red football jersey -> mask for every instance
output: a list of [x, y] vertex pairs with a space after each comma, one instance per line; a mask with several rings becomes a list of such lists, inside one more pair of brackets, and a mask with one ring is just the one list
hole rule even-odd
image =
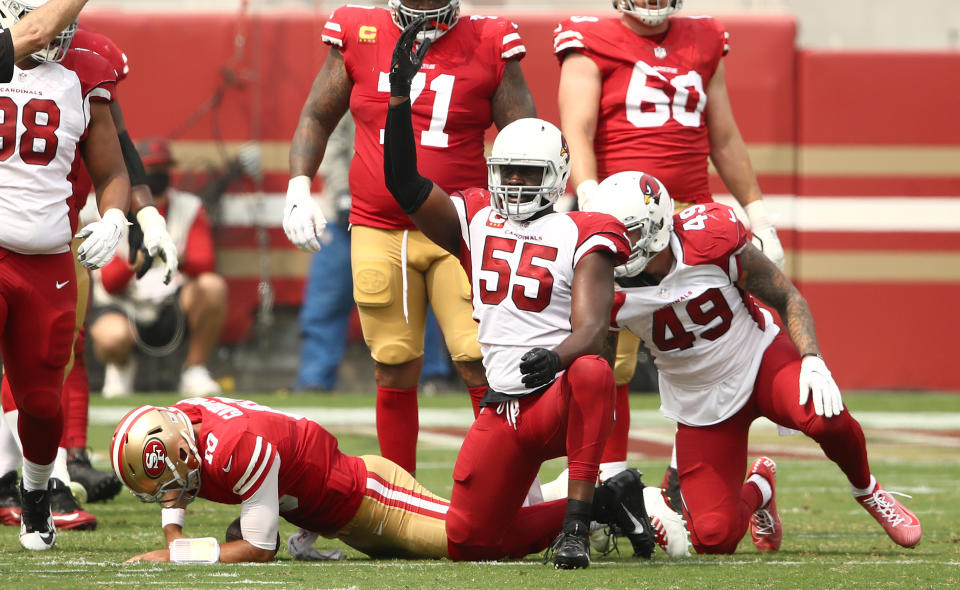
[[[78, 53], [91, 52], [103, 58], [112, 69], [114, 73], [113, 86], [127, 77], [129, 66], [126, 55], [115, 43], [106, 36], [81, 28], [76, 31], [69, 50]], [[72, 229], [76, 232], [78, 211], [83, 208], [92, 189], [92, 183], [79, 153], [70, 172], [69, 178], [73, 186], [73, 193], [69, 201], [71, 209], [70, 216]], [[116, 99], [115, 88], [109, 102]]]
[[[487, 174], [484, 157], [484, 132], [493, 123], [491, 99], [498, 87], [508, 60], [522, 58], [526, 51], [515, 24], [501, 17], [462, 17], [452, 29], [430, 46], [420, 72], [414, 77], [411, 92], [413, 125], [420, 173], [451, 193], [457, 189], [487, 186]], [[385, 187], [383, 167], [383, 136], [389, 97], [389, 72], [393, 50], [401, 32], [387, 9], [347, 5], [334, 11], [323, 30], [322, 41], [342, 51], [347, 72], [353, 83], [349, 107], [356, 124], [355, 153], [350, 169], [349, 182], [353, 197], [350, 223], [382, 228], [411, 229], [415, 227]]]
[[193, 423], [202, 422], [198, 445], [202, 460], [200, 497], [223, 504], [238, 504], [255, 493], [275, 461], [279, 461], [279, 514], [293, 524], [321, 534], [332, 534], [344, 526], [355, 514], [365, 493], [366, 468], [362, 460], [339, 452], [336, 438], [314, 421], [244, 400], [217, 397], [184, 399], [173, 406], [187, 413]]
[[684, 202], [710, 202], [707, 159], [710, 151], [704, 110], [707, 102], [705, 89], [727, 50], [727, 34], [720, 23], [710, 17], [670, 17], [670, 26], [664, 37], [643, 37], [631, 31], [616, 18], [572, 17], [560, 24], [554, 32], [554, 51], [560, 61], [569, 50], [579, 52], [591, 58], [601, 70], [602, 82], [599, 116], [594, 145], [600, 180], [620, 171], [639, 170], [653, 174], [664, 183], [674, 200]]

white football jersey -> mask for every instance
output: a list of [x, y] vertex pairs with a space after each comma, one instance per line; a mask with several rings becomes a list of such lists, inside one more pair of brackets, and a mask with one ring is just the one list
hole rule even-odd
[[522, 384], [519, 366], [521, 357], [533, 347], [553, 349], [571, 334], [572, 284], [575, 266], [584, 255], [597, 251], [610, 252], [620, 264], [629, 256], [630, 247], [623, 224], [612, 216], [598, 213], [552, 213], [527, 223], [514, 222], [499, 215], [490, 204], [490, 193], [485, 189], [471, 189], [451, 196], [460, 217], [461, 233], [461, 262], [471, 280], [474, 318], [479, 324], [478, 333], [487, 379], [491, 389], [502, 394], [522, 396], [533, 391]]
[[692, 205], [674, 216], [674, 231], [669, 244], [676, 264], [659, 284], [653, 286], [625, 287], [618, 285], [614, 306], [616, 324], [629, 330], [643, 340], [653, 355], [658, 369], [662, 414], [678, 422], [694, 426], [715, 424], [728, 418], [741, 409], [750, 397], [763, 354], [779, 331], [769, 312], [759, 307], [754, 299], [735, 285], [739, 277], [738, 255], [747, 243], [747, 232], [729, 207], [716, 203]]
[[112, 69], [108, 75], [103, 69], [110, 67], [101, 57], [89, 52], [82, 56], [72, 50], [62, 63], [42, 63], [31, 69], [15, 68], [12, 82], [0, 85], [0, 221], [0, 247], [26, 254], [53, 254], [67, 251], [72, 237], [67, 200], [74, 191], [68, 176], [76, 156], [78, 144], [85, 138], [90, 118], [90, 99], [112, 101]]

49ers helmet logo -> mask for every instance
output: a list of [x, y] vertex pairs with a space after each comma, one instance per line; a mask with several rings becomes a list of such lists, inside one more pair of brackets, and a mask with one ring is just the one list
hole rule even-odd
[[150, 438], [144, 446], [143, 457], [143, 465], [146, 475], [154, 479], [160, 477], [166, 469], [165, 461], [167, 454], [164, 444], [157, 438]]

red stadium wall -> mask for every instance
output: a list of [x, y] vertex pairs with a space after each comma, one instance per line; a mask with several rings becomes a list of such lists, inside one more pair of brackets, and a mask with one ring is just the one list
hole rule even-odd
[[[942, 219], [924, 227], [921, 212], [956, 211], [960, 200], [960, 121], [953, 104], [960, 77], [960, 54], [899, 54], [799, 51], [794, 47], [796, 24], [791, 17], [725, 17], [721, 19], [731, 34], [731, 52], [726, 59], [728, 91], [762, 188], [782, 217], [777, 221], [788, 253], [788, 271], [811, 302], [824, 351], [841, 385], [847, 388], [912, 388], [960, 390], [960, 372], [945, 372], [959, 322], [950, 311], [960, 297], [960, 232], [957, 220]], [[287, 148], [304, 99], [327, 51], [319, 39], [324, 17], [316, 12], [293, 12], [238, 18], [234, 15], [117, 14], [90, 10], [81, 23], [114, 39], [129, 56], [132, 71], [119, 92], [132, 137], [167, 136], [174, 138], [174, 153], [188, 174], [222, 162], [246, 139], [259, 139], [263, 155], [263, 185], [231, 185], [224, 208], [259, 189], [276, 199], [286, 188]], [[217, 230], [218, 266], [231, 284], [231, 312], [223, 339], [234, 342], [247, 337], [258, 298], [259, 266], [256, 231], [248, 224], [235, 223]], [[552, 53], [552, 30], [560, 16], [514, 16], [529, 51], [522, 64], [541, 116], [558, 124], [556, 97], [559, 67]], [[267, 230], [272, 284], [279, 304], [299, 304], [308, 257], [290, 247], [282, 234], [278, 209]], [[912, 213], [901, 226], [883, 215], [900, 207]], [[714, 176], [713, 189], [724, 194], [723, 184]]]

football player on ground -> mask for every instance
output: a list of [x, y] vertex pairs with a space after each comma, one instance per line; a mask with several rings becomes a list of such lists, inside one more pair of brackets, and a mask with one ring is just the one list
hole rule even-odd
[[[554, 213], [553, 205], [566, 186], [570, 159], [559, 129], [535, 117], [514, 121], [499, 132], [488, 160], [489, 186], [448, 193], [418, 172], [410, 95], [412, 83], [433, 49], [428, 38], [414, 48], [423, 19], [406, 27], [396, 47], [389, 79], [391, 93], [385, 131], [384, 158], [386, 184], [398, 204], [426, 236], [459, 260], [472, 280], [473, 304], [489, 387], [480, 404], [484, 406], [466, 436], [457, 459], [447, 527], [450, 557], [455, 560], [482, 560], [540, 552], [554, 538], [554, 565], [559, 568], [584, 568], [590, 564], [588, 535], [590, 521], [618, 522], [640, 553], [649, 556], [654, 546], [643, 504], [640, 473], [627, 469], [594, 491], [600, 456], [613, 422], [613, 374], [610, 364], [600, 356], [608, 331], [613, 295], [613, 267], [630, 255], [623, 224], [609, 215]], [[569, 498], [530, 506], [521, 506], [542, 462], [563, 455], [569, 456]]]
[[[92, 467], [86, 448], [89, 402], [89, 385], [84, 358], [85, 331], [84, 322], [88, 308], [90, 273], [79, 261], [74, 259], [78, 295], [73, 351], [67, 366], [61, 401], [64, 420], [64, 428], [53, 477], [70, 486], [72, 482], [81, 486], [89, 502], [105, 501], [118, 493], [122, 485], [112, 472], [102, 472]], [[169, 282], [177, 267], [176, 248], [167, 230], [163, 217], [159, 215], [145, 181], [144, 169], [139, 155], [126, 130], [122, 111], [114, 90], [109, 105], [131, 182], [131, 214], [128, 218], [140, 232], [141, 238], [134, 250], [142, 248], [146, 257], [158, 254], [162, 261], [163, 280]], [[17, 409], [6, 378], [2, 385], [4, 420], [0, 425], [0, 499], [0, 523], [20, 526], [20, 513], [15, 471], [20, 461], [20, 451], [11, 437], [16, 438]], [[108, 62], [115, 72], [117, 85], [128, 76], [129, 68], [126, 56], [108, 37], [80, 27], [71, 39], [69, 52], [84, 51], [96, 53]], [[50, 502], [55, 526], [59, 529], [87, 529], [96, 527], [96, 517], [80, 508], [65, 486], [56, 485]], [[76, 230], [80, 211], [86, 202], [93, 185], [81, 159], [75, 159], [70, 175], [73, 192], [69, 200], [71, 227]], [[82, 237], [71, 241], [74, 253], [82, 242]]]
[[[558, 98], [563, 131], [570, 144], [572, 163], [571, 175], [581, 209], [585, 208], [599, 181], [619, 171], [644, 170], [659, 177], [671, 190], [679, 210], [689, 204], [713, 201], [708, 182], [708, 155], [728, 189], [748, 213], [753, 233], [762, 251], [783, 269], [784, 252], [770, 220], [749, 157], [732, 112], [725, 84], [723, 56], [728, 52], [728, 35], [720, 23], [709, 17], [671, 17], [683, 5], [683, 0], [615, 0], [618, 17], [572, 17], [560, 23], [554, 33], [554, 52], [562, 64]], [[639, 341], [630, 333], [620, 333], [615, 370], [617, 387], [616, 424], [601, 465], [601, 479], [625, 468], [629, 427], [628, 387], [635, 371]], [[562, 494], [562, 477], [559, 488], [544, 485], [545, 498]], [[669, 488], [668, 480], [676, 475], [669, 471], [662, 487]]]
[[[184, 536], [185, 508], [197, 496], [222, 504], [240, 504], [242, 538], [218, 546], [220, 562], [268, 561], [276, 554], [279, 518], [326, 537], [334, 537], [372, 557], [444, 557], [448, 551], [443, 522], [449, 503], [422, 487], [411, 475], [392, 462], [379, 456], [352, 457], [339, 451], [336, 438], [316, 422], [248, 401], [216, 397], [186, 399], [167, 409], [143, 405], [127, 414], [116, 429], [110, 449], [115, 472], [141, 501], [160, 503], [166, 544]], [[131, 560], [170, 561], [170, 549], [162, 549], [135, 556]]]
[[0, 83], [6, 83], [12, 80], [15, 64], [25, 57], [46, 47], [71, 23], [75, 21], [87, 0], [22, 0], [15, 2], [0, 2], [0, 20], [7, 19], [0, 33]]
[[[70, 246], [72, 231], [69, 202], [72, 187], [68, 176], [78, 152], [82, 156], [96, 189], [102, 220], [89, 224], [77, 234], [84, 239], [77, 251], [77, 258], [88, 268], [98, 268], [111, 259], [126, 223], [130, 185], [108, 103], [115, 88], [116, 73], [102, 57], [92, 52], [67, 52], [75, 28], [73, 24], [51, 45], [17, 63], [12, 83], [0, 86], [0, 98], [8, 121], [18, 122], [2, 148], [9, 153], [0, 165], [0, 224], [6, 229], [0, 236], [0, 348], [14, 401], [19, 409], [17, 429], [23, 448], [23, 476], [20, 486], [22, 509], [20, 543], [29, 550], [49, 549], [57, 536], [50, 509], [51, 491], [59, 485], [50, 478], [63, 428], [61, 393], [65, 367], [70, 358], [76, 321], [77, 287]], [[21, 14], [10, 12], [2, 14], [4, 28], [12, 27]]]
[[420, 37], [434, 40], [429, 65], [414, 79], [413, 110], [416, 149], [425, 171], [447, 191], [483, 185], [486, 173], [483, 162], [484, 132], [493, 122], [499, 130], [514, 120], [537, 115], [519, 63], [526, 50], [513, 22], [499, 17], [459, 17], [460, 0], [388, 0], [389, 9], [349, 5], [336, 9], [324, 26], [322, 40], [332, 47], [302, 110], [290, 151], [290, 180], [283, 224], [288, 239], [303, 250], [317, 251], [326, 221], [310, 193], [310, 184], [323, 157], [327, 140], [348, 106], [356, 124], [355, 156], [350, 169], [353, 293], [359, 312], [364, 338], [374, 360], [377, 389], [377, 430], [382, 455], [415, 473], [418, 430], [417, 385], [422, 365], [426, 307], [429, 302], [435, 313], [454, 364], [468, 388], [475, 409], [486, 388], [475, 324], [471, 318], [469, 283], [454, 257], [428, 240], [395, 203], [383, 183], [383, 115], [389, 95], [388, 74], [392, 50], [404, 26], [419, 17], [430, 19]]
[[[745, 476], [749, 427], [761, 415], [779, 425], [801, 431], [819, 443], [824, 452], [848, 477], [854, 498], [876, 519], [895, 543], [910, 548], [921, 542], [921, 522], [877, 482], [869, 467], [863, 429], [844, 407], [839, 390], [820, 353], [811, 312], [805, 299], [769, 258], [748, 241], [746, 230], [730, 207], [716, 203], [694, 204], [673, 215], [674, 207], [666, 188], [654, 176], [639, 172], [620, 172], [601, 182], [586, 209], [612, 214], [626, 223], [633, 248], [629, 262], [615, 270], [619, 278], [614, 309], [617, 324], [637, 335], [653, 352], [658, 370], [662, 413], [678, 423], [675, 446], [683, 505], [693, 545], [701, 553], [733, 553], [749, 525], [752, 540], [760, 551], [778, 551], [783, 532], [775, 500], [775, 462], [766, 456], [756, 459]], [[754, 297], [777, 311], [787, 331], [783, 334], [768, 311], [757, 305]]]

